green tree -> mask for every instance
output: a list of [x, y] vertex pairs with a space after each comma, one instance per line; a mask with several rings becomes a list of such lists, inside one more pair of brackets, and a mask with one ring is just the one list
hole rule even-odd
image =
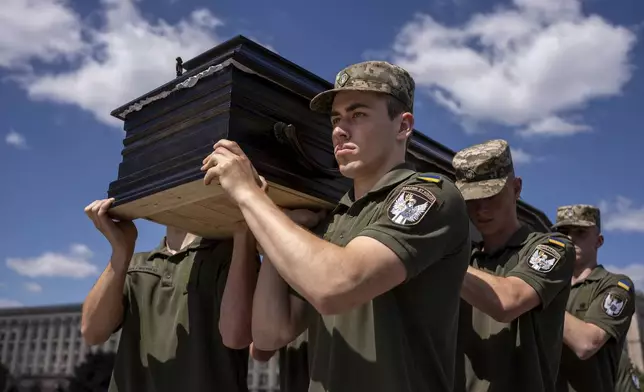
[[75, 368], [73, 377], [71, 378], [67, 392], [106, 392], [108, 389], [115, 358], [115, 353], [108, 353], [99, 352], [95, 353], [90, 353], [86, 358], [84, 362], [80, 364]]

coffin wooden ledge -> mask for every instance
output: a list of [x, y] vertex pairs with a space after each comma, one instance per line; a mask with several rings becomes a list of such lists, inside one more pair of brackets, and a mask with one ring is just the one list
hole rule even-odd
[[[234, 224], [243, 220], [241, 212], [228, 197], [220, 185], [213, 183], [206, 186], [201, 179], [178, 186], [138, 199], [129, 203], [113, 207], [110, 211], [111, 215], [118, 219], [132, 220], [142, 218], [161, 224], [181, 228], [194, 234], [207, 238], [229, 238]], [[306, 194], [298, 192], [275, 183], [268, 182], [268, 194], [275, 204], [281, 207], [294, 209], [301, 208], [316, 210], [325, 209], [331, 209], [335, 207], [330, 203]]]

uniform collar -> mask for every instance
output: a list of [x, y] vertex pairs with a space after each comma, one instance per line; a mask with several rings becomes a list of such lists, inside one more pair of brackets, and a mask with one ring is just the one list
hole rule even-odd
[[[206, 239], [201, 237], [197, 237], [189, 244], [183, 249], [175, 253], [178, 254], [192, 250], [195, 250], [207, 247], [218, 241], [214, 240]], [[167, 236], [164, 236], [158, 246], [149, 253], [148, 260], [161, 256], [164, 257], [169, 257], [173, 255], [167, 248], [166, 240]]]
[[[390, 189], [396, 186], [407, 179], [416, 172], [412, 163], [404, 162], [397, 165], [384, 175], [379, 180], [375, 185], [364, 197]], [[339, 203], [349, 208], [355, 201], [354, 190], [353, 186], [348, 192], [344, 194]]]
[[584, 280], [585, 281], [595, 281], [600, 280], [606, 276], [608, 275], [608, 270], [607, 272], [603, 266], [604, 265], [597, 265], [591, 272]]
[[[497, 249], [493, 254], [499, 254], [507, 249], [512, 248], [519, 248], [523, 247], [526, 243], [530, 234], [534, 231], [527, 226], [522, 224], [512, 235], [506, 243], [505, 245]], [[484, 245], [483, 241], [473, 244], [473, 251], [483, 253], [487, 253], [482, 250]]]

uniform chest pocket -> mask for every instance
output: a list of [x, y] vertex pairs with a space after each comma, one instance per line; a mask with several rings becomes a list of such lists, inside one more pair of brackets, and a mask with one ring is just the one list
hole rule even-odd
[[143, 282], [156, 283], [163, 278], [163, 271], [161, 267], [156, 265], [136, 265], [128, 268], [127, 273], [133, 283], [145, 283]]
[[581, 293], [575, 300], [572, 311], [573, 315], [578, 318], [583, 319], [589, 309], [592, 297], [589, 293]]

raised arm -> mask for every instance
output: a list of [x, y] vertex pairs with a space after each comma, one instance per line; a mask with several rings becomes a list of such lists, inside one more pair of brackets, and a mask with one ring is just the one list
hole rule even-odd
[[[496, 276], [469, 266], [462, 286], [461, 295], [463, 299], [499, 322], [508, 323], [530, 310], [539, 306], [546, 307], [554, 297], [569, 284], [572, 273], [572, 262], [575, 256], [574, 247], [567, 238], [555, 238], [552, 243], [549, 238], [545, 237], [543, 243], [535, 245], [506, 277]], [[543, 256], [551, 263], [546, 267], [540, 268], [538, 264], [533, 265], [529, 260], [533, 257]]]
[[258, 276], [259, 258], [256, 249], [256, 240], [246, 225], [242, 223], [237, 226], [234, 235], [234, 245], [230, 267], [227, 275], [220, 308], [219, 329], [225, 346], [235, 349], [241, 349], [249, 346], [252, 341], [252, 330], [251, 326], [253, 298]]
[[464, 201], [453, 184], [447, 181], [427, 182], [421, 179], [405, 182], [406, 186], [392, 192], [388, 198], [387, 206], [411, 193], [420, 206], [411, 219], [394, 217], [387, 208], [370, 224], [345, 246], [340, 246], [317, 237], [290, 220], [259, 187], [254, 178], [254, 170], [248, 159], [236, 143], [221, 139], [215, 145], [215, 152], [205, 159], [202, 170], [207, 171], [203, 181], [207, 185], [217, 178], [224, 191], [236, 202], [257, 240], [284, 281], [299, 294], [321, 314], [339, 314], [374, 298], [416, 275], [434, 262], [445, 259], [449, 252], [469, 242], [469, 222]]
[[127, 269], [132, 257], [137, 236], [137, 230], [132, 222], [114, 222], [107, 213], [113, 199], [106, 200], [97, 200], [86, 207], [85, 212], [97, 228], [106, 238], [112, 246], [112, 253], [109, 263], [87, 296], [82, 307], [81, 334], [88, 345], [95, 345], [105, 343], [122, 322], [124, 313], [124, 292]]
[[252, 331], [254, 348], [263, 351], [272, 351], [277, 350], [291, 342], [306, 329], [310, 310], [307, 303], [292, 292], [287, 284], [278, 273], [268, 258], [264, 257], [260, 271], [254, 296], [252, 316]]

